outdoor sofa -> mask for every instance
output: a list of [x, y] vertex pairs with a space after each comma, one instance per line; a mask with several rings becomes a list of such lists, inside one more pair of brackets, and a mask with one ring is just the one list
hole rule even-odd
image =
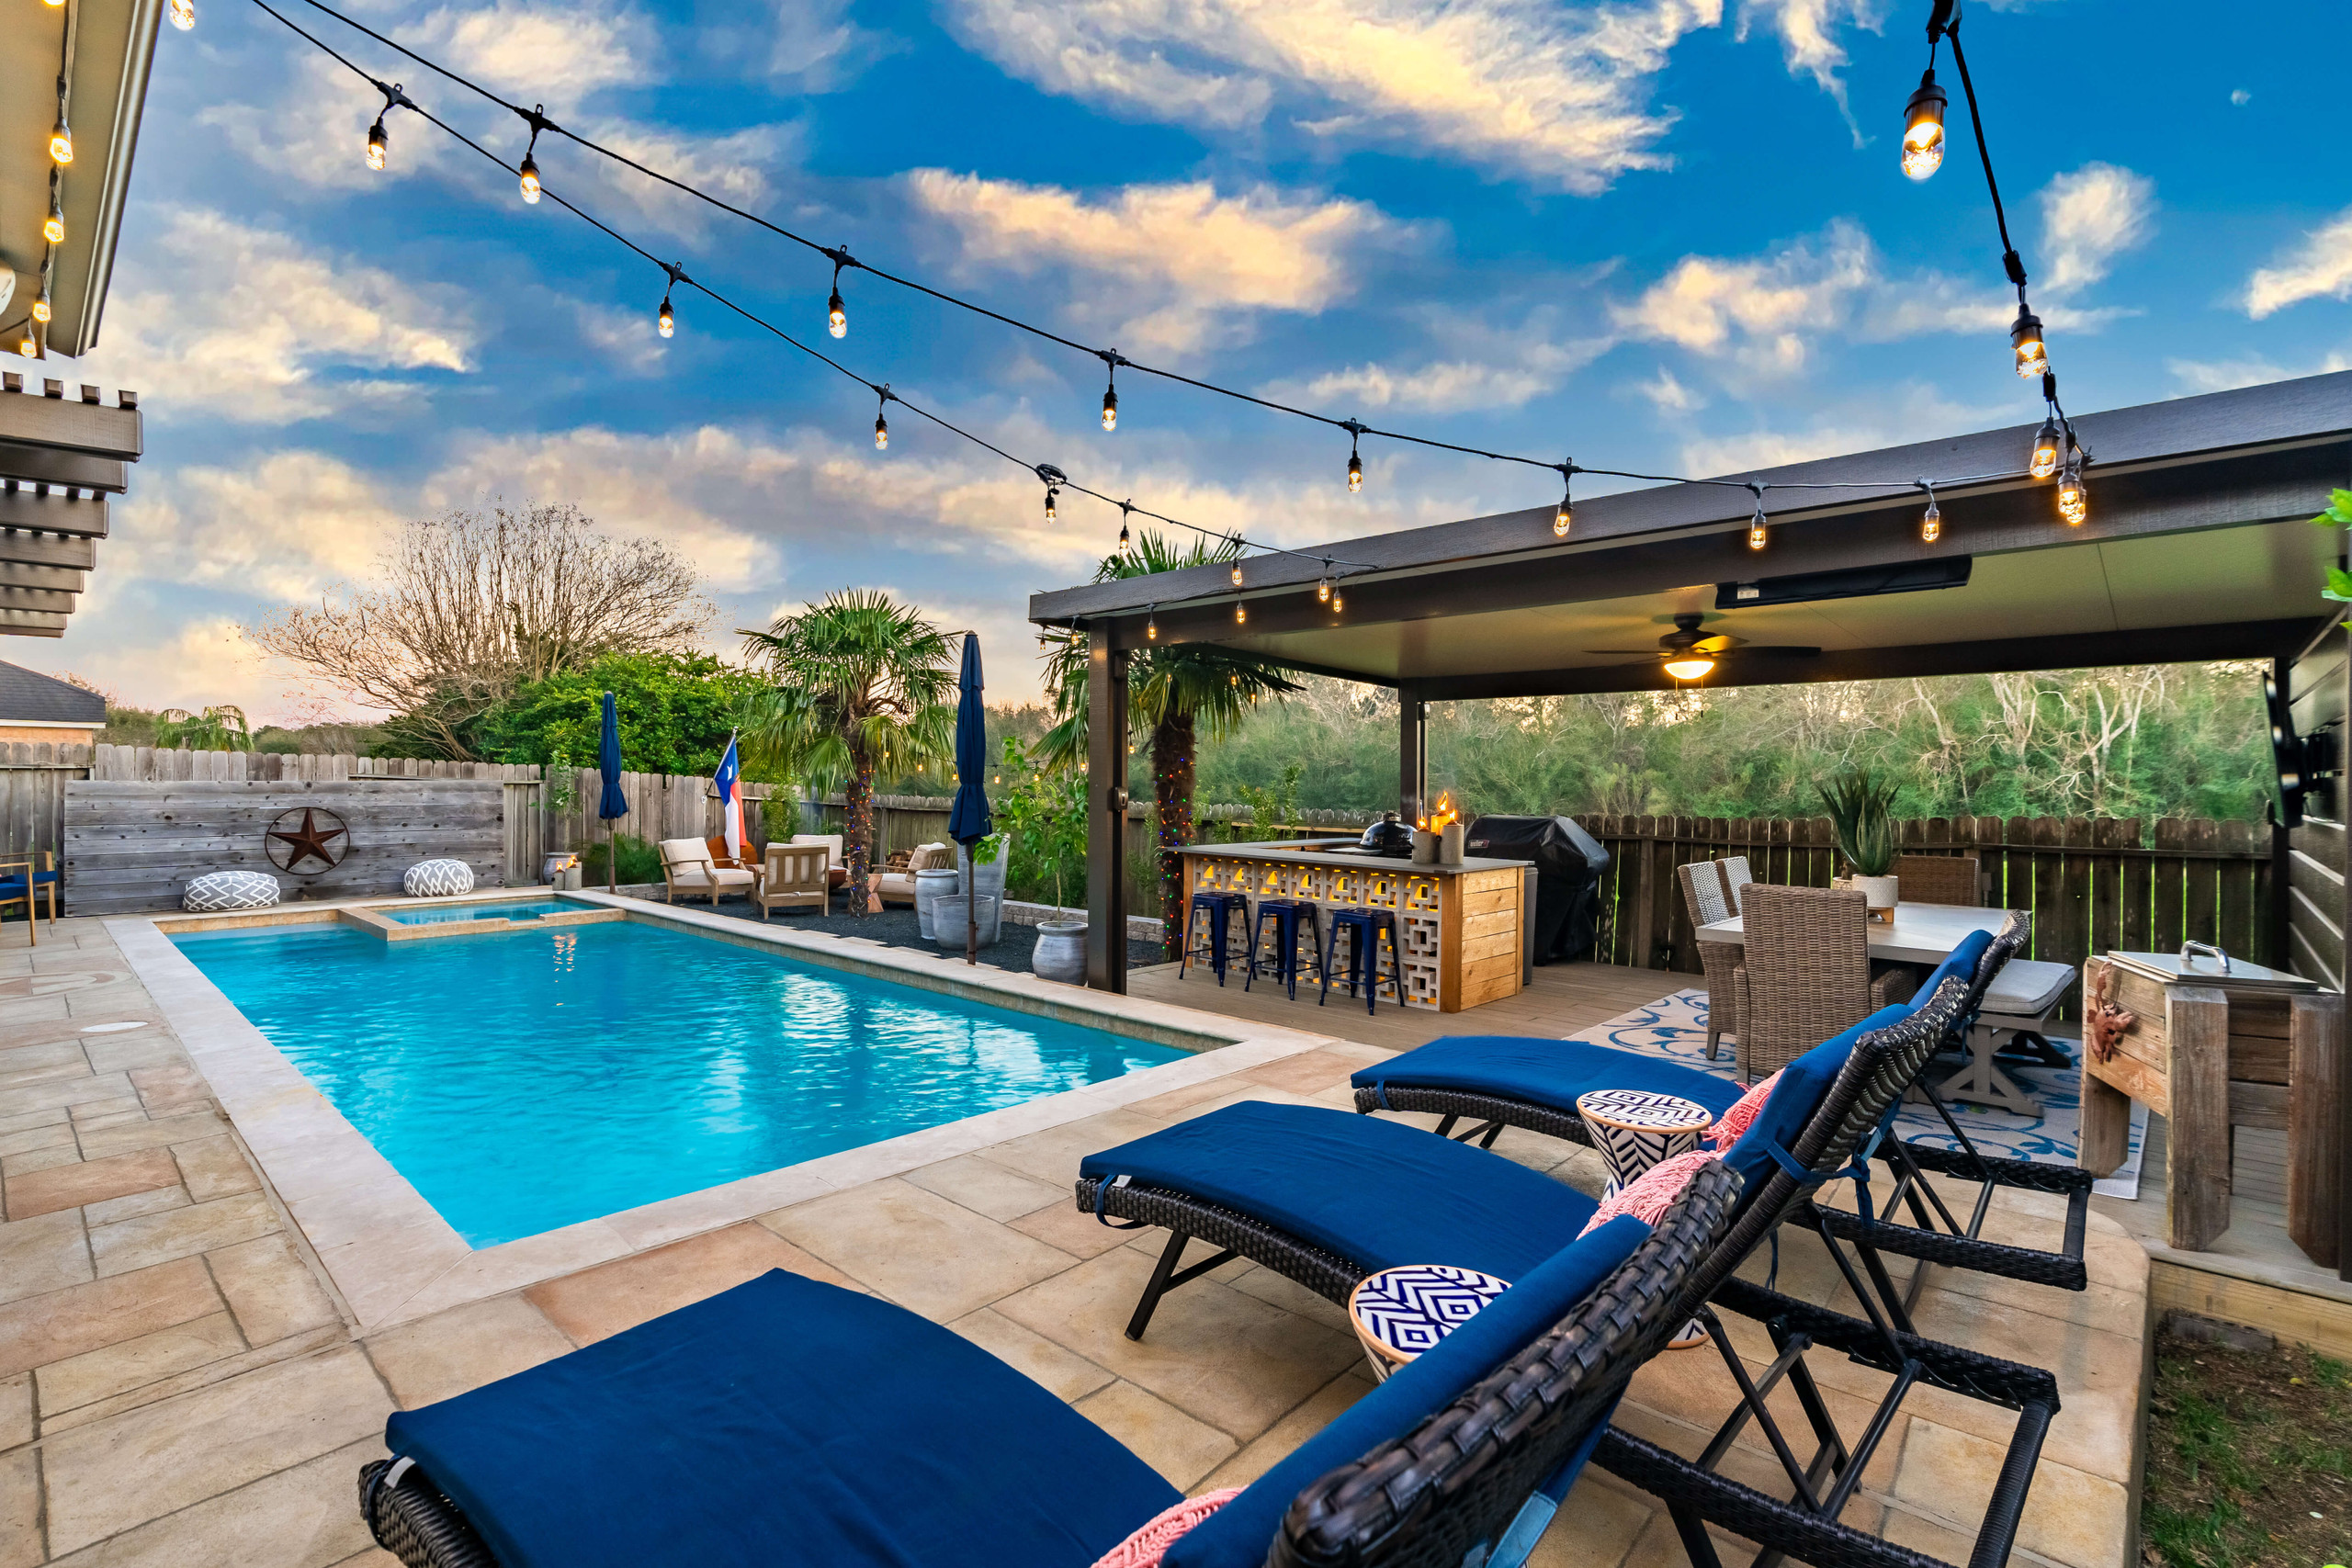
[[[1694, 1562], [1714, 1568], [1709, 1521], [1810, 1562], [1872, 1568], [1918, 1568], [1932, 1561], [1838, 1521], [1909, 1391], [1922, 1384], [2019, 1413], [1972, 1556], [1972, 1568], [1995, 1568], [2007, 1560], [2059, 1391], [2050, 1373], [1921, 1337], [1890, 1322], [1809, 1194], [1823, 1182], [1860, 1175], [1855, 1157], [1934, 1053], [1961, 1029], [1970, 987], [1954, 975], [1914, 1004], [1891, 1006], [1792, 1062], [1752, 1123], [1720, 1158], [1744, 1183], [1730, 1233], [1692, 1277], [1680, 1309], [1708, 1326], [1740, 1397], [1700, 1459], [1686, 1459], [1612, 1430], [1596, 1451], [1601, 1463], [1666, 1501]], [[1243, 1257], [1343, 1305], [1363, 1277], [1403, 1263], [1444, 1263], [1514, 1280], [1596, 1213], [1594, 1200], [1501, 1156], [1408, 1126], [1314, 1106], [1241, 1101], [1083, 1160], [1075, 1201], [1105, 1224], [1165, 1226], [1171, 1234], [1126, 1330], [1139, 1340], [1165, 1292]], [[1734, 1276], [1750, 1255], [1802, 1213], [1813, 1225], [1867, 1316], [1849, 1317]], [[1894, 1381], [1860, 1433], [1841, 1433], [1804, 1359], [1815, 1347], [1886, 1372]], [[1768, 1436], [1792, 1495], [1778, 1500], [1715, 1472], [1750, 1419]], [[1716, 1312], [1724, 1308], [1764, 1325], [1781, 1353], [1763, 1374], [1753, 1377], [1729, 1342]], [[1783, 1380], [1794, 1390], [1817, 1446], [1804, 1461], [1767, 1402]], [[1219, 1250], [1187, 1267], [1182, 1256], [1195, 1236]]]
[[[883, 1564], [905, 1568], [1087, 1568], [1183, 1498], [1142, 1460], [1060, 1399], [952, 1331], [880, 1300], [778, 1270], [548, 1363], [387, 1422], [388, 1459], [361, 1469], [359, 1504], [376, 1540], [413, 1568], [580, 1568], [676, 1563], [715, 1568]], [[1166, 1568], [1254, 1568], [1262, 1563], [1356, 1562], [1409, 1568], [1516, 1565], [1586, 1461], [1629, 1377], [1672, 1334], [1691, 1270], [1717, 1249], [1739, 1183], [1711, 1163], [1654, 1229], [1625, 1217], [1559, 1249], [1466, 1325], [1390, 1378], [1168, 1548]]]

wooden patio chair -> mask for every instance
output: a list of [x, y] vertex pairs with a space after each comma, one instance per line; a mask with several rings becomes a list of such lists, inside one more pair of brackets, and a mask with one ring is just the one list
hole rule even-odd
[[1975, 908], [1982, 905], [1982, 887], [1979, 859], [1973, 855], [1916, 854], [1896, 856], [1891, 869], [1899, 885], [1899, 897], [1906, 901]]
[[666, 902], [673, 902], [680, 894], [707, 897], [714, 909], [722, 895], [754, 896], [760, 881], [759, 873], [716, 865], [707, 845], [698, 838], [662, 840], [659, 846], [663, 866]]
[[1873, 981], [1868, 950], [1868, 900], [1859, 892], [1751, 884], [1743, 889], [1743, 957], [1734, 976], [1736, 1065], [1740, 1077], [1752, 1082], [1778, 1070], [1795, 1057], [1885, 1006], [1911, 997], [1917, 976], [1895, 969]]
[[[1702, 941], [1696, 943], [1708, 990], [1707, 1058], [1716, 1058], [1722, 1035], [1738, 1036], [1735, 1009], [1734, 978], [1736, 968], [1736, 949], [1725, 944]], [[1699, 862], [1677, 867], [1686, 910], [1694, 929], [1730, 917], [1730, 908], [1713, 863]]]
[[36, 897], [46, 894], [48, 919], [53, 928], [57, 919], [58, 895], [62, 874], [56, 869], [54, 851], [37, 851], [0, 860], [0, 913], [19, 901], [25, 906], [29, 942], [38, 945]]
[[820, 916], [828, 912], [829, 895], [828, 853], [823, 846], [771, 842], [767, 848], [763, 879], [752, 896], [764, 921], [778, 906], [809, 906]]

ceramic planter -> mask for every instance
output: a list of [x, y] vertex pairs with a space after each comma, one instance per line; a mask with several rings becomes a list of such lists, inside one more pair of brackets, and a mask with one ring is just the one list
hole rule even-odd
[[957, 867], [960, 878], [968, 878], [977, 870], [976, 880], [959, 880], [956, 891], [958, 895], [970, 892], [992, 901], [989, 912], [983, 914], [980, 922], [980, 945], [992, 945], [998, 939], [998, 922], [1004, 897], [1010, 849], [999, 837], [995, 861], [973, 866], [969, 847], [958, 846]]
[[1084, 982], [1086, 963], [1085, 943], [1088, 921], [1044, 921], [1037, 927], [1038, 936], [1032, 958], [1032, 970], [1038, 977], [1076, 986]]
[[959, 874], [953, 869], [923, 870], [915, 874], [915, 899], [921, 936], [927, 941], [935, 938], [933, 903], [937, 897], [956, 894], [959, 886]]
[[1871, 877], [1857, 875], [1849, 880], [1853, 890], [1862, 892], [1865, 896], [1871, 919], [1884, 923], [1892, 920], [1894, 909], [1898, 900], [1898, 878], [1893, 875]]
[[[965, 895], [952, 894], [938, 898], [933, 905], [933, 941], [949, 953], [962, 953], [967, 947], [967, 906]], [[998, 936], [999, 903], [993, 897], [979, 894], [972, 900], [971, 916], [978, 922], [979, 933], [977, 947], [985, 949], [993, 946]]]

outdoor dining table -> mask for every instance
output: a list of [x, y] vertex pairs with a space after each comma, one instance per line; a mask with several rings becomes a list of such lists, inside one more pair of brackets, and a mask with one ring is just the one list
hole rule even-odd
[[[1896, 904], [1892, 923], [1870, 922], [1867, 933], [1868, 954], [1871, 961], [1917, 964], [1930, 968], [1943, 962], [1972, 931], [1996, 931], [2009, 912], [2005, 909], [1901, 901]], [[2040, 1100], [2015, 1083], [1992, 1060], [1999, 1043], [1995, 1031], [1979, 1028], [1970, 1032], [1970, 1066], [1948, 1082], [1946, 1088], [2033, 1116], [2041, 1113]], [[1702, 943], [1744, 946], [1743, 919], [1736, 916], [1698, 927], [1695, 939]]]

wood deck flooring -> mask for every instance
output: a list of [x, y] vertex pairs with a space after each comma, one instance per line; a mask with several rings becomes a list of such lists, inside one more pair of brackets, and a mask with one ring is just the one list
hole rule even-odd
[[1537, 967], [1532, 987], [1513, 997], [1454, 1014], [1401, 1009], [1385, 1000], [1368, 1015], [1361, 998], [1351, 1001], [1337, 989], [1321, 1007], [1312, 986], [1302, 980], [1296, 1001], [1289, 1000], [1282, 985], [1261, 976], [1245, 992], [1241, 976], [1231, 968], [1222, 987], [1212, 971], [1197, 964], [1182, 980], [1174, 964], [1130, 971], [1129, 995], [1251, 1021], [1331, 1034], [1388, 1051], [1403, 1051], [1444, 1035], [1508, 1034], [1561, 1037], [1584, 1030], [1690, 985], [1702, 983], [1700, 977], [1662, 971], [1578, 962]]

